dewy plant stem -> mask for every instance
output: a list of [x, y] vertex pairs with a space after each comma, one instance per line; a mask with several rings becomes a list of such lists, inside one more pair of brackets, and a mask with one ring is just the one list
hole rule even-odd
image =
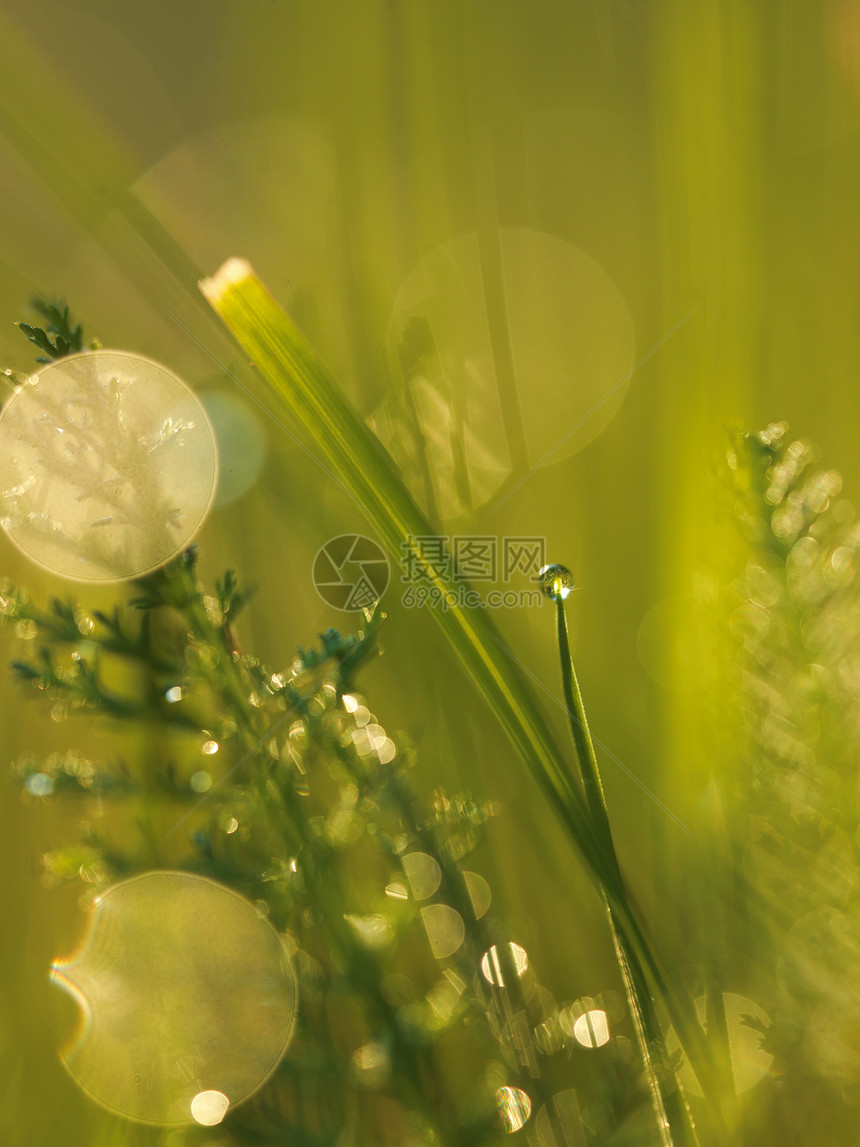
[[[644, 970], [617, 919], [612, 906], [604, 893], [602, 897], [640, 1053], [644, 1068], [661, 1143], [666, 1147], [673, 1142], [673, 1132], [679, 1141], [698, 1142], [690, 1113], [678, 1084], [666, 1088], [666, 1079], [671, 1077], [662, 1036]], [[599, 769], [572, 657], [564, 605], [565, 593], [557, 590], [555, 597], [558, 641], [564, 698], [588, 810], [602, 850], [615, 870], [619, 884], [623, 881], [616, 853]]]
[[[381, 443], [352, 410], [310, 345], [244, 259], [229, 259], [215, 275], [200, 284], [204, 296], [244, 350], [267, 388], [265, 397], [275, 413], [289, 423], [297, 423], [320, 452], [330, 473], [350, 492], [394, 559], [399, 562], [410, 539], [435, 533], [403, 485]], [[433, 615], [468, 673], [561, 820], [589, 874], [608, 905], [625, 944], [625, 951], [647, 970], [695, 1070], [708, 1060], [708, 1052], [691, 1008], [677, 998], [645, 936], [638, 914], [620, 878], [617, 862], [580, 791], [515, 665], [496, 654], [496, 629], [485, 610], [460, 604], [455, 583], [415, 546], [410, 555], [423, 580], [438, 592], [438, 600], [452, 605], [432, 609]], [[699, 1079], [709, 1080], [709, 1073], [698, 1070]]]

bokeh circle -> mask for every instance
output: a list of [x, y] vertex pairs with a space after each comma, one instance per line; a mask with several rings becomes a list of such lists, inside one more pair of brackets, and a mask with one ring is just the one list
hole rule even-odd
[[193, 541], [207, 516], [216, 491], [218, 466], [215, 436], [203, 405], [181, 379], [153, 360], [122, 351], [100, 350], [69, 356], [49, 364], [28, 378], [0, 411], [0, 522], [10, 540], [25, 556], [48, 571], [79, 582], [114, 582], [141, 576], [165, 564]]
[[297, 983], [292, 964], [279, 935], [255, 905], [229, 888], [201, 876], [181, 871], [154, 871], [113, 885], [97, 899], [83, 944], [76, 954], [53, 965], [52, 980], [71, 994], [81, 1010], [79, 1028], [61, 1052], [62, 1061], [81, 1088], [102, 1106], [131, 1120], [166, 1126], [209, 1121], [254, 1093], [271, 1076], [291, 1040], [297, 1012]]

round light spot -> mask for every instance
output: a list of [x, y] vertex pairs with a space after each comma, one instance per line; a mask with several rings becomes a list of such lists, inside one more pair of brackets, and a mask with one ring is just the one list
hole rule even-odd
[[[585, 252], [559, 238], [535, 229], [504, 227], [489, 235], [464, 234], [425, 254], [404, 282], [391, 315], [389, 353], [394, 375], [399, 382], [372, 416], [372, 427], [395, 458], [414, 495], [434, 517], [458, 518], [491, 499], [511, 472], [511, 464], [538, 466], [560, 461], [586, 445], [606, 427], [622, 402], [634, 356], [634, 329], [629, 308], [611, 277]], [[518, 431], [513, 435], [502, 414], [519, 395]], [[549, 391], [547, 379], [568, 377], [576, 383]]]
[[588, 1011], [576, 1019], [573, 1025], [573, 1034], [578, 1043], [585, 1047], [595, 1048], [605, 1045], [610, 1038], [607, 1015], [603, 1010], [594, 1009]]
[[380, 1041], [374, 1040], [363, 1045], [355, 1051], [352, 1057], [352, 1073], [354, 1078], [359, 1085], [368, 1089], [376, 1089], [384, 1086], [390, 1076], [391, 1068], [391, 1061], [389, 1053], [385, 1045]]
[[492, 896], [490, 885], [484, 877], [471, 871], [467, 871], [463, 873], [476, 921], [482, 918], [490, 907]]
[[0, 411], [0, 522], [16, 548], [41, 567], [71, 580], [94, 582], [118, 581], [140, 576], [166, 563], [190, 544], [199, 531], [214, 499], [218, 468], [214, 434], [203, 406], [183, 381], [153, 360], [121, 351], [99, 350], [66, 357], [46, 366], [28, 379]]
[[216, 436], [220, 464], [215, 506], [223, 506], [234, 502], [251, 488], [258, 477], [265, 459], [265, 439], [260, 420], [248, 404], [234, 394], [221, 392], [208, 392], [200, 395]]
[[52, 793], [55, 785], [54, 780], [50, 775], [40, 772], [32, 774], [28, 777], [25, 783], [25, 787], [28, 793], [35, 796], [46, 796]]
[[508, 1133], [513, 1133], [521, 1129], [529, 1119], [532, 1107], [530, 1098], [522, 1089], [506, 1086], [497, 1090], [496, 1095], [500, 1118], [503, 1130]]
[[190, 1106], [191, 1115], [198, 1124], [205, 1126], [213, 1126], [218, 1124], [223, 1120], [229, 1105], [229, 1098], [221, 1092], [216, 1090], [209, 1090], [197, 1093], [192, 1100]]
[[375, 950], [384, 948], [393, 941], [394, 936], [391, 926], [384, 915], [378, 913], [366, 916], [348, 915], [345, 918], [354, 930], [362, 943], [368, 948]]
[[437, 861], [428, 854], [421, 852], [413, 852], [403, 855], [402, 861], [413, 895], [416, 900], [426, 899], [434, 894], [441, 884], [441, 869]]
[[465, 927], [463, 919], [457, 911], [445, 904], [433, 904], [421, 909], [421, 915], [434, 956], [439, 960], [454, 955], [461, 945], [465, 936]]
[[[508, 958], [495, 944], [483, 957], [481, 963], [481, 970], [484, 977], [489, 983], [501, 988], [505, 988], [505, 980]], [[522, 977], [528, 969], [528, 955], [524, 948], [511, 941], [508, 946], [510, 962], [518, 978]]]
[[[772, 1061], [772, 1056], [761, 1047], [762, 1035], [760, 1028], [767, 1028], [771, 1022], [762, 1008], [752, 1000], [736, 994], [726, 992], [723, 998], [735, 1094], [739, 1095], [748, 1090], [766, 1074]], [[688, 1061], [684, 1058], [678, 1073], [680, 1081], [687, 1090], [698, 1096], [703, 1094], [700, 1084]], [[707, 998], [701, 995], [696, 1001], [696, 1014], [700, 1023], [707, 1032]], [[680, 1043], [672, 1028], [667, 1035], [667, 1048], [671, 1054], [678, 1050]]]
[[81, 1008], [82, 1018], [78, 1032], [60, 1054], [72, 1077], [92, 1099], [117, 1114], [146, 1123], [168, 1126], [201, 1121], [196, 1110], [214, 1112], [218, 1093], [235, 1105], [254, 1093], [274, 1071], [292, 1036], [297, 1008], [297, 985], [292, 965], [278, 934], [248, 899], [206, 878], [183, 872], [157, 871], [116, 884], [100, 895], [94, 903], [88, 930], [79, 953], [54, 965], [52, 979], [71, 994]]

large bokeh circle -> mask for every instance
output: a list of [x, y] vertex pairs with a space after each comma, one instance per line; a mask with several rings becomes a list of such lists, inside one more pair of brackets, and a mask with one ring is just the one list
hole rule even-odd
[[276, 931], [254, 904], [230, 889], [201, 876], [179, 871], [155, 871], [113, 885], [97, 899], [80, 952], [54, 964], [53, 980], [75, 998], [81, 1009], [80, 1027], [61, 1053], [64, 1064], [84, 1091], [103, 1106], [127, 1118], [157, 1125], [180, 1125], [210, 1119], [252, 1095], [273, 1072], [290, 1042], [296, 1018], [297, 985], [292, 963]]
[[25, 381], [0, 411], [0, 523], [15, 546], [37, 565], [71, 580], [91, 582], [121, 581], [146, 574], [167, 562], [191, 543], [204, 522], [215, 495], [218, 468], [215, 436], [203, 405], [181, 379], [151, 359], [120, 351], [100, 350], [69, 356], [45, 366]]

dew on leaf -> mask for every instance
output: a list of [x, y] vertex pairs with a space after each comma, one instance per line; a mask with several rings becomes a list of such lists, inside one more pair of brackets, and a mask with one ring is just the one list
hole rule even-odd
[[565, 566], [560, 564], [550, 564], [542, 567], [539, 573], [543, 593], [551, 600], [555, 600], [559, 597], [565, 599], [574, 587], [574, 580], [572, 572]]

